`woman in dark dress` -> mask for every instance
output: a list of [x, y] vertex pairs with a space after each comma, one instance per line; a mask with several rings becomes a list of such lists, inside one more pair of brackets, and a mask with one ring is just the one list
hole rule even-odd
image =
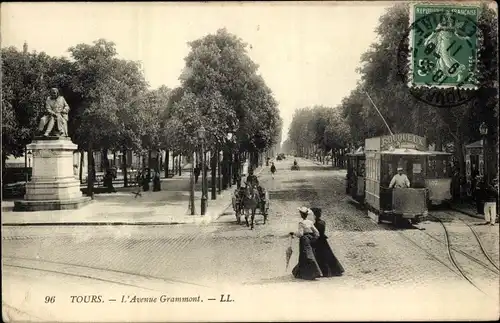
[[318, 208], [311, 208], [311, 210], [315, 216], [315, 226], [319, 232], [319, 237], [314, 245], [315, 250], [316, 258], [324, 277], [341, 276], [344, 271], [344, 269], [338, 260], [335, 256], [328, 243], [325, 233], [326, 224], [321, 218], [322, 209]]
[[302, 219], [299, 223], [299, 227], [297, 232], [292, 232], [289, 234], [299, 237], [299, 257], [298, 264], [293, 268], [292, 272], [295, 278], [298, 278], [308, 280], [314, 280], [322, 275], [321, 271], [316, 259], [312, 245], [314, 244], [319, 236], [318, 230], [314, 227], [314, 223], [310, 220], [306, 219], [310, 210], [305, 207], [300, 207], [299, 211]]

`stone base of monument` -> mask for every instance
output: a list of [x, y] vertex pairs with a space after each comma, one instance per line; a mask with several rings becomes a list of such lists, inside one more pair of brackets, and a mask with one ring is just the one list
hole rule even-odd
[[77, 149], [77, 145], [73, 144], [69, 138], [49, 137], [39, 137], [26, 147], [32, 151], [33, 161], [32, 177], [30, 182], [26, 184], [26, 192], [24, 200], [14, 201], [14, 211], [30, 211], [53, 210], [76, 209], [82, 207], [91, 201], [90, 197], [84, 197], [80, 190], [80, 183], [73, 173], [73, 152]]

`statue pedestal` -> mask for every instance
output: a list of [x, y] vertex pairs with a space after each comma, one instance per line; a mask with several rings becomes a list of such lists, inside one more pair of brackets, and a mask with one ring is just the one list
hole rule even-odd
[[84, 197], [81, 192], [79, 180], [74, 176], [73, 169], [73, 152], [77, 149], [77, 145], [73, 144], [69, 138], [48, 137], [36, 138], [32, 143], [27, 146], [27, 149], [32, 151], [33, 159], [32, 180], [26, 184], [26, 192], [24, 200], [15, 201], [14, 206], [14, 211], [29, 211], [52, 210], [76, 209], [86, 204], [90, 201], [90, 197]]

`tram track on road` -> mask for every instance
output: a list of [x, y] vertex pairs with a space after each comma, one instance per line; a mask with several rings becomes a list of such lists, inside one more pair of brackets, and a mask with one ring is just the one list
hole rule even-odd
[[[153, 291], [161, 291], [158, 289], [144, 286], [148, 284], [129, 283], [124, 282], [125, 280], [138, 279], [156, 286], [161, 283], [166, 284], [179, 284], [207, 288], [211, 287], [194, 283], [142, 274], [125, 271], [106, 268], [100, 268], [92, 266], [74, 264], [65, 262], [19, 257], [3, 256], [3, 266], [13, 268], [44, 272], [81, 278], [108, 283], [148, 290]], [[104, 274], [118, 275], [121, 277], [110, 278], [98, 277]], [[42, 268], [47, 264], [52, 268]], [[38, 263], [39, 265], [33, 264]], [[71, 272], [74, 268], [75, 270]]]
[[484, 255], [488, 260], [496, 269], [497, 273], [499, 273], [500, 272], [500, 268], [499, 267], [493, 260], [489, 254], [485, 249], [479, 236], [476, 231], [475, 231], [471, 225], [461, 220], [462, 222], [466, 224], [474, 235], [480, 247], [482, 252]]
[[[454, 247], [451, 247], [452, 250], [468, 258], [472, 261], [480, 265], [484, 268], [492, 272], [493, 273], [497, 274], [500, 272], [497, 270], [493, 269], [484, 262], [471, 255], [470, 254], [463, 251]], [[421, 231], [425, 234], [430, 238], [442, 244], [446, 244], [446, 242], [428, 233], [429, 232]]]
[[[475, 229], [468, 223], [458, 218], [459, 221], [467, 226], [472, 233], [481, 251], [481, 253], [488, 261], [494, 268], [493, 272], [498, 273], [496, 274], [500, 273], [500, 269], [498, 265], [494, 262], [490, 254], [485, 249], [482, 241]], [[444, 224], [444, 223], [440, 218], [434, 215], [431, 215], [432, 218], [441, 223], [446, 233], [450, 233]], [[460, 253], [467, 254], [462, 251], [454, 248], [452, 248], [456, 251]], [[473, 258], [475, 262], [481, 262], [473, 257], [469, 255], [469, 256]], [[453, 216], [453, 213], [449, 212], [444, 213]], [[440, 239], [435, 238], [438, 240]]]
[[[453, 249], [451, 245], [450, 236], [450, 234], [446, 226], [441, 219], [438, 218], [434, 216], [430, 216], [436, 219], [440, 223], [443, 228], [445, 234], [446, 242], [446, 247], [448, 255], [450, 261], [464, 279], [477, 289], [486, 295], [487, 295], [481, 288], [477, 286], [469, 275], [468, 276], [462, 266], [460, 266], [460, 265], [453, 253]], [[476, 263], [478, 262], [474, 261], [472, 261]]]
[[410, 238], [400, 231], [395, 230], [401, 237], [415, 246], [419, 249], [423, 251], [433, 259], [441, 264], [452, 272], [466, 281], [475, 288], [483, 294], [488, 295], [484, 291], [475, 284], [472, 279], [467, 276], [457, 262], [451, 251], [450, 244], [446, 243], [448, 255], [452, 266], [446, 263], [438, 257], [433, 253], [428, 250], [427, 248], [423, 247], [412, 239]]
[[[458, 218], [459, 221], [467, 226], [473, 235], [480, 249], [482, 254], [494, 268], [494, 270], [489, 270], [499, 275], [500, 271], [499, 266], [495, 263], [489, 254], [485, 249], [483, 244], [479, 236], [472, 226], [466, 222]], [[447, 227], [442, 220], [438, 217], [434, 215], [429, 216], [434, 219], [440, 223], [443, 228], [445, 235], [448, 248], [450, 252], [453, 250], [460, 253], [465, 254], [465, 252], [456, 250], [456, 249], [451, 247], [450, 238], [450, 233]], [[485, 263], [468, 254], [468, 258], [475, 262], [475, 263], [484, 265]], [[449, 215], [453, 214], [449, 212], [444, 212]]]
[[482, 242], [477, 233], [467, 222], [458, 219], [469, 228], [479, 246], [481, 253], [488, 262], [482, 261], [468, 253], [453, 246], [451, 240], [452, 235], [448, 228], [440, 218], [434, 215], [429, 215], [429, 218], [433, 219], [441, 225], [445, 237], [444, 241], [437, 237], [422, 230], [420, 231], [433, 240], [445, 245], [446, 254], [452, 266], [450, 266], [440, 259], [433, 253], [410, 238], [402, 232], [398, 230], [397, 232], [405, 239], [409, 241], [434, 259], [442, 264], [485, 295], [488, 295], [483, 289], [478, 286], [477, 282], [465, 270], [456, 256], [455, 253], [464, 256], [476, 265], [478, 265], [492, 273], [497, 275], [499, 274], [498, 265], [496, 265], [489, 254], [485, 249]]

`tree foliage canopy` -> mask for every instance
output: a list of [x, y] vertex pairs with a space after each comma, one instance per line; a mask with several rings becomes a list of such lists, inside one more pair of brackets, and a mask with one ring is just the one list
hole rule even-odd
[[176, 89], [172, 97], [172, 115], [179, 120], [174, 123], [178, 125], [183, 125], [182, 134], [179, 139], [186, 143], [188, 147], [193, 147], [197, 141], [195, 132], [202, 124], [207, 131], [207, 145], [212, 147], [223, 142], [229, 132], [235, 133], [242, 151], [261, 151], [268, 148], [277, 143], [282, 126], [276, 101], [261, 76], [257, 74], [258, 66], [251, 60], [246, 51], [246, 44], [240, 39], [223, 28], [214, 33], [189, 43], [191, 50], [185, 59], [186, 65], [181, 77], [181, 88]]
[[235, 132], [243, 150], [261, 150], [269, 148], [279, 140], [281, 132], [281, 121], [275, 99], [262, 78], [257, 73], [258, 67], [247, 55], [243, 41], [225, 30], [220, 30], [216, 33], [189, 43], [191, 51], [185, 60], [186, 66], [181, 76], [181, 86], [173, 90], [165, 86], [150, 91], [143, 74], [140, 63], [119, 58], [114, 43], [103, 39], [97, 40], [91, 44], [78, 44], [68, 49], [71, 58], [52, 57], [44, 53], [21, 51], [11, 47], [2, 49], [2, 144], [4, 161], [8, 155], [21, 156], [26, 145], [31, 142], [37, 130], [38, 122], [44, 113], [44, 106], [50, 87], [57, 87], [70, 106], [69, 123], [69, 134], [80, 149], [129, 150], [140, 152], [162, 148], [183, 152], [192, 151], [198, 143], [195, 132], [202, 124], [207, 131], [207, 143], [209, 150], [224, 142], [228, 132]]

